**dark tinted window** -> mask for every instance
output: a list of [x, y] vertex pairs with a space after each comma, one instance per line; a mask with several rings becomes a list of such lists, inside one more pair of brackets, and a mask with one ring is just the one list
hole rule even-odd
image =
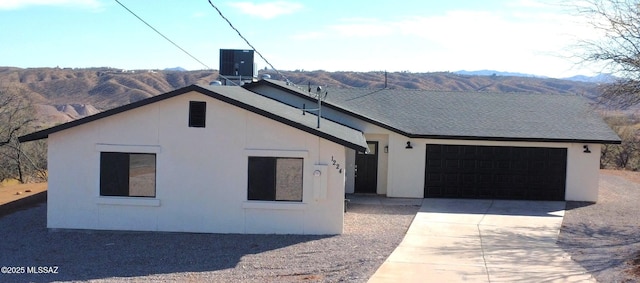
[[190, 101], [189, 108], [189, 127], [199, 127], [203, 128], [205, 127], [206, 117], [206, 102], [194, 101]]
[[144, 197], [155, 197], [156, 165], [156, 155], [145, 153], [130, 153], [102, 152], [100, 162], [100, 196], [121, 196]]
[[297, 158], [258, 157], [249, 157], [248, 172], [248, 200], [255, 200], [282, 201], [302, 201], [303, 175], [303, 158]]

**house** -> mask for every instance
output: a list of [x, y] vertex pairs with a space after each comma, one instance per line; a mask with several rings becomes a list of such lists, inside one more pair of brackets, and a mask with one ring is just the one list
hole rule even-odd
[[239, 87], [213, 87], [193, 85], [20, 137], [21, 142], [48, 138], [48, 160], [49, 180], [47, 212], [47, 228], [234, 233], [337, 234], [342, 233], [345, 172], [341, 166], [345, 163], [347, 149], [363, 152], [368, 144], [360, 131], [323, 119], [318, 129], [316, 116], [304, 114], [299, 110]]
[[20, 142], [48, 138], [49, 156], [48, 228], [57, 228], [244, 233], [334, 234], [342, 232], [344, 193], [368, 193], [411, 198], [469, 198], [597, 201], [600, 146], [620, 143], [620, 139], [581, 97], [565, 95], [467, 93], [380, 89], [330, 89], [322, 103], [320, 120], [315, 113], [318, 94], [281, 81], [264, 79], [241, 87], [193, 85], [21, 137]]
[[[602, 144], [619, 144], [620, 139], [593, 110], [584, 98], [571, 95], [553, 95], [473, 92], [452, 92], [384, 89], [331, 89], [323, 105], [322, 117], [362, 131], [367, 139], [369, 152], [348, 151], [346, 165], [346, 192], [383, 194], [389, 197], [423, 198], [472, 198], [495, 199], [597, 201], [598, 191], [600, 149]], [[293, 106], [314, 105], [313, 93], [284, 82], [266, 79], [244, 86], [249, 90]]]

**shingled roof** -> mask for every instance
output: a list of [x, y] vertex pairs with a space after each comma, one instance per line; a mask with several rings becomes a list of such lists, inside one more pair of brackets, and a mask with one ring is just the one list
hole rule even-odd
[[216, 86], [192, 85], [186, 87], [109, 110], [90, 116], [19, 137], [20, 142], [31, 141], [46, 138], [51, 134], [70, 128], [120, 113], [193, 91], [197, 92], [263, 116], [345, 146], [360, 151], [366, 150], [367, 144], [362, 132], [325, 119], [321, 119], [321, 127], [317, 129], [317, 116], [311, 115], [302, 115], [302, 111], [265, 97], [256, 94], [240, 87], [230, 86]]
[[[620, 143], [620, 139], [593, 109], [585, 98], [573, 95], [556, 95], [512, 93], [466, 92], [425, 91], [419, 90], [331, 88], [325, 102], [326, 106], [359, 118], [408, 137], [419, 138], [524, 141], [594, 143], [613, 144]], [[273, 80], [262, 80], [253, 84], [266, 84], [312, 100], [304, 90], [284, 82]], [[245, 88], [251, 89], [251, 84]]]

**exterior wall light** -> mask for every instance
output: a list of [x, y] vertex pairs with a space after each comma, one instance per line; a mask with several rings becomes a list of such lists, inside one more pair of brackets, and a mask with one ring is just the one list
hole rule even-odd
[[389, 147], [387, 144], [384, 148], [384, 153], [388, 153]]
[[410, 141], [406, 141], [408, 142], [405, 144], [407, 144], [405, 148], [407, 149], [411, 149], [414, 147], [412, 146]]
[[590, 149], [589, 149], [588, 145], [585, 145], [583, 146], [584, 150], [583, 152], [586, 153], [591, 153]]

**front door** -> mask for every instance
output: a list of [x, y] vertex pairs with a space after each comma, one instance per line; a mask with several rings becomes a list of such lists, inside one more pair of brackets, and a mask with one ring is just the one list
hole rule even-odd
[[367, 142], [368, 148], [368, 152], [357, 152], [356, 157], [355, 180], [355, 193], [377, 193], [377, 175], [378, 153], [378, 142]]

